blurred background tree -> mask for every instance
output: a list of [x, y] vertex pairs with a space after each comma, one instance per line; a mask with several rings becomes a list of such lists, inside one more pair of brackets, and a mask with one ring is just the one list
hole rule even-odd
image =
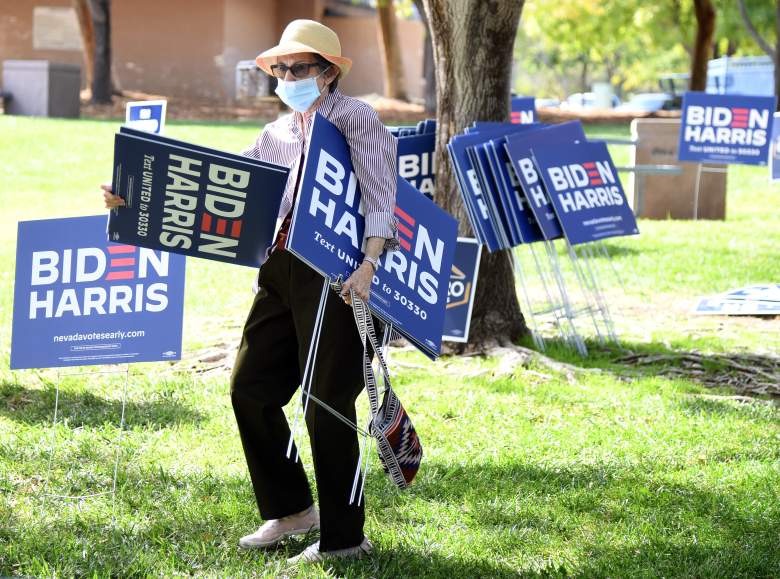
[[[594, 81], [609, 81], [621, 97], [630, 92], [659, 91], [658, 78], [665, 73], [691, 73], [697, 30], [694, 0], [660, 0], [650, 3], [633, 0], [581, 0], [577, 2], [561, 2], [557, 0], [536, 0], [527, 4], [515, 45], [515, 71], [513, 87], [517, 93], [561, 98], [574, 92], [589, 90]], [[737, 0], [710, 0], [716, 17], [712, 38], [705, 50], [708, 59], [729, 56], [764, 55], [763, 51], [745, 26], [740, 14]], [[775, 0], [743, 0], [756, 28], [771, 46], [775, 46], [777, 35], [775, 25]]]

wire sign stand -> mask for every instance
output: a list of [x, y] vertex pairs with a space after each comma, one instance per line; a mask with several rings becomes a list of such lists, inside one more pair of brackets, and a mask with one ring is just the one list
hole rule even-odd
[[[63, 503], [70, 501], [82, 502], [88, 499], [110, 495], [112, 504], [112, 513], [115, 517], [117, 485], [118, 474], [121, 455], [121, 446], [124, 434], [127, 399], [130, 371], [129, 365], [125, 365], [124, 369], [96, 371], [88, 371], [68, 372], [58, 371], [55, 386], [55, 401], [51, 429], [51, 440], [45, 482], [41, 495], [42, 507], [46, 506], [47, 500], [56, 499]], [[71, 494], [63, 492], [56, 492], [51, 489], [52, 483], [52, 471], [59, 448], [57, 432], [58, 422], [60, 418], [60, 399], [62, 379], [66, 377], [89, 375], [95, 374], [108, 375], [124, 375], [122, 391], [119, 430], [113, 444], [113, 452], [114, 456], [110, 489], [80, 494]]]
[[535, 309], [528, 287], [528, 277], [524, 272], [519, 248], [513, 251], [514, 271], [522, 292], [526, 310], [532, 326], [534, 342], [542, 351], [545, 347], [545, 343], [540, 331], [540, 322], [550, 317], [559, 335], [569, 347], [576, 350], [583, 356], [587, 356], [587, 349], [583, 339], [578, 330], [576, 321], [577, 311], [572, 305], [567, 287], [558, 262], [557, 251], [551, 241], [543, 241], [547, 260], [539, 257], [533, 244], [526, 244], [529, 249], [537, 275], [541, 283], [544, 297], [541, 309]]
[[526, 244], [542, 289], [542, 298], [535, 301], [529, 288], [531, 280], [524, 266], [520, 248], [512, 251], [514, 272], [523, 302], [524, 310], [530, 323], [534, 344], [543, 352], [546, 346], [541, 331], [543, 323], [551, 322], [563, 342], [584, 357], [588, 354], [587, 347], [578, 327], [588, 318], [600, 343], [604, 345], [608, 341], [618, 343], [618, 338], [597, 265], [599, 256], [607, 260], [618, 283], [625, 293], [625, 287], [603, 242], [588, 243], [575, 246], [564, 240], [567, 263], [580, 299], [575, 302], [571, 289], [571, 279], [568, 281], [554, 241], [544, 240], [544, 257], [539, 256], [533, 244]]

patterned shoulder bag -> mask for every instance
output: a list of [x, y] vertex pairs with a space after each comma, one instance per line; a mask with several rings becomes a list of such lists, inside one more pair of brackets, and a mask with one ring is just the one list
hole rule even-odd
[[[378, 344], [372, 317], [365, 303], [350, 291], [355, 320], [364, 348], [363, 363], [364, 379], [369, 401], [371, 416], [368, 431], [376, 440], [380, 461], [386, 473], [399, 488], [404, 489], [410, 485], [419, 469], [423, 453], [419, 438], [408, 414], [391, 386], [388, 369], [382, 350]], [[381, 404], [379, 402], [379, 395], [371, 357], [368, 352], [369, 345], [378, 359], [383, 378], [384, 386]]]

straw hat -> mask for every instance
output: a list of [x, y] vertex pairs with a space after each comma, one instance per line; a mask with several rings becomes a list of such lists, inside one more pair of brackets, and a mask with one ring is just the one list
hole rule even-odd
[[259, 67], [268, 74], [272, 74], [270, 65], [276, 63], [276, 59], [280, 56], [297, 53], [317, 53], [340, 68], [342, 77], [349, 73], [352, 65], [352, 60], [341, 55], [341, 47], [338, 37], [334, 31], [320, 23], [312, 20], [298, 19], [289, 23], [285, 29], [278, 45], [265, 51], [256, 57], [256, 62]]

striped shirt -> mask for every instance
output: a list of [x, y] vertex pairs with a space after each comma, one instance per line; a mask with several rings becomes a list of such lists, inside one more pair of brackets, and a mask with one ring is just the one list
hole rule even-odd
[[[334, 90], [328, 94], [315, 111], [335, 125], [344, 136], [349, 147], [354, 171], [359, 184], [365, 213], [365, 226], [364, 237], [378, 237], [386, 239], [385, 249], [396, 249], [398, 245], [397, 225], [395, 217], [397, 141], [380, 121], [372, 106]], [[294, 112], [266, 125], [254, 144], [243, 151], [243, 155], [291, 168], [290, 173], [281, 203], [278, 217], [281, 223], [291, 210], [294, 202], [295, 187], [308, 136], [314, 115], [306, 115]]]

